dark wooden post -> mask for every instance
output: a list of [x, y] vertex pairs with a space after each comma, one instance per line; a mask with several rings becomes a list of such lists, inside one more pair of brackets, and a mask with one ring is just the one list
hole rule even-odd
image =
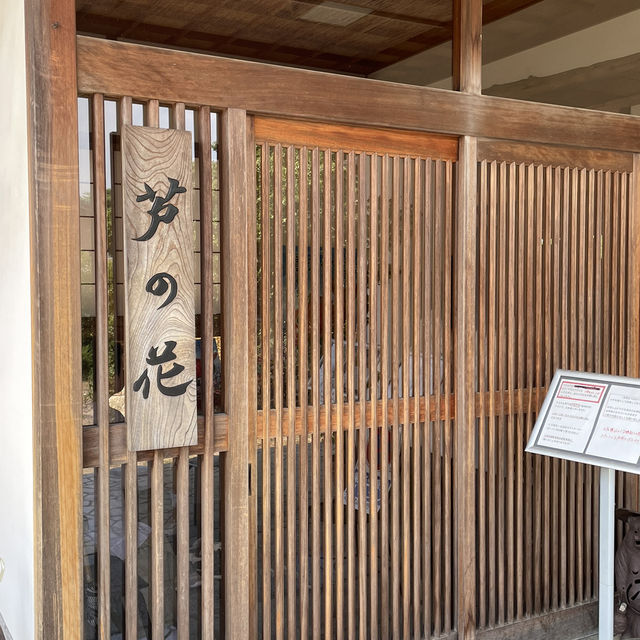
[[[474, 639], [476, 631], [476, 501], [475, 497], [476, 451], [475, 389], [476, 385], [475, 345], [476, 323], [476, 241], [477, 137], [465, 136], [460, 137], [457, 181], [456, 250], [456, 356], [456, 424], [455, 437], [456, 467], [455, 471], [456, 493], [458, 636], [461, 640]], [[464, 93], [481, 94], [481, 64], [482, 0], [454, 0], [453, 59], [454, 88]]]
[[249, 613], [249, 432], [249, 319], [254, 301], [249, 299], [249, 264], [248, 245], [251, 226], [247, 196], [247, 119], [245, 110], [229, 109], [222, 115], [222, 242], [224, 261], [223, 275], [224, 345], [223, 361], [225, 386], [225, 408], [229, 416], [228, 447], [224, 468], [224, 520], [225, 632], [227, 638], [249, 638], [251, 623]]

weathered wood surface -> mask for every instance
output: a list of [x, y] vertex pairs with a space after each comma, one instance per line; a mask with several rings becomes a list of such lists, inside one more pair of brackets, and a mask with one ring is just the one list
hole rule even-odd
[[[224, 579], [226, 610], [228, 614], [224, 616], [225, 636], [231, 638], [249, 638], [250, 616], [246, 614], [249, 610], [250, 579], [249, 534], [249, 442], [250, 424], [254, 417], [249, 415], [250, 401], [247, 395], [252, 387], [249, 378], [255, 375], [255, 369], [250, 374], [249, 347], [251, 318], [256, 302], [249, 299], [249, 263], [248, 234], [252, 227], [246, 213], [248, 205], [245, 179], [249, 160], [247, 156], [247, 114], [240, 110], [230, 110], [224, 113], [222, 120], [222, 151], [224, 159], [222, 178], [227, 190], [222, 205], [223, 232], [222, 237], [222, 250], [226, 260], [223, 276], [223, 289], [225, 356], [224, 360], [225, 404], [229, 416], [228, 449], [224, 463]], [[255, 159], [252, 153], [250, 167], [254, 167]]]
[[[257, 439], [276, 449], [273, 458], [262, 456], [262, 565], [263, 607], [276, 613], [261, 616], [264, 637], [291, 635], [301, 626], [329, 637], [354, 631], [379, 636], [421, 626], [441, 638], [456, 634], [456, 599], [466, 592], [453, 564], [444, 561], [462, 540], [453, 520], [460, 496], [470, 487], [455, 482], [456, 462], [474, 447], [456, 417], [472, 415], [478, 430], [478, 637], [510, 637], [510, 633], [537, 634], [540, 626], [527, 616], [591, 600], [598, 582], [589, 565], [597, 555], [597, 531], [590, 525], [598, 481], [581, 468], [562, 467], [522, 455], [520, 445], [536, 414], [556, 361], [622, 369], [637, 362], [637, 342], [624, 335], [634, 323], [637, 294], [629, 291], [629, 305], [622, 296], [637, 267], [634, 214], [624, 217], [625, 201], [635, 202], [637, 187], [628, 175], [630, 155], [480, 141], [477, 291], [479, 363], [478, 389], [462, 402], [451, 364], [455, 333], [451, 321], [466, 307], [452, 300], [453, 177], [459, 169], [451, 161], [415, 163], [411, 157], [393, 157], [396, 132], [385, 132], [384, 146], [389, 155], [370, 155], [365, 143], [376, 136], [348, 138], [348, 128], [292, 123], [277, 121], [260, 131], [286, 140], [259, 148], [263, 168], [273, 156], [274, 175], [262, 177], [262, 192], [274, 191], [272, 211], [263, 197], [261, 232], [284, 251], [257, 244], [263, 279], [258, 290], [234, 291], [227, 304], [246, 295], [251, 304], [239, 312], [255, 319], [255, 303], [272, 311], [262, 314], [262, 409], [253, 405], [253, 346], [238, 347], [248, 363], [248, 372], [234, 372], [248, 400], [227, 397], [229, 415], [213, 417], [213, 403], [206, 402], [206, 433], [201, 419], [199, 443], [189, 453], [203, 453], [202, 497], [212, 496], [208, 473], [214, 451], [238, 447], [223, 466], [244, 510], [227, 518], [227, 536], [249, 521], [246, 549], [255, 541], [246, 465], [254, 460], [251, 445]], [[363, 495], [353, 487], [354, 464], [361, 464], [363, 435], [381, 425], [392, 437], [370, 438], [371, 459], [380, 458], [382, 478], [390, 469], [399, 492], [382, 492], [380, 512], [355, 514], [353, 506]], [[396, 313], [369, 315], [371, 344], [380, 350], [381, 372], [372, 357], [369, 375], [392, 394], [358, 399], [353, 390], [363, 385], [363, 320], [378, 301]], [[432, 390], [408, 398], [397, 389], [408, 385], [409, 366], [399, 374], [398, 365], [421, 348], [427, 363], [444, 355], [444, 367], [435, 367]], [[311, 177], [309, 202], [296, 204], [296, 214], [310, 219], [292, 226], [285, 203], [303, 192], [290, 184], [289, 153], [306, 146]], [[332, 328], [336, 336], [340, 388], [348, 391], [333, 401], [327, 384], [320, 404], [319, 360], [331, 361]], [[291, 275], [337, 244], [347, 249], [336, 253], [335, 271], [325, 259], [322, 281], [312, 268], [308, 284]], [[310, 443], [312, 474], [301, 478], [302, 459], [294, 466], [283, 454], [291, 440]], [[368, 231], [369, 277], [375, 282], [382, 264], [393, 263], [386, 278], [367, 292], [358, 287]], [[291, 598], [291, 556], [302, 573], [311, 574], [309, 596]], [[109, 427], [108, 460], [124, 460], [123, 425]], [[305, 327], [318, 315], [307, 335], [296, 334], [295, 361], [286, 354], [286, 325]], [[85, 431], [87, 466], [98, 465], [97, 426]], [[420, 287], [422, 311], [413, 320], [403, 314], [412, 287]], [[292, 500], [303, 506], [310, 495], [311, 529], [291, 517]], [[371, 208], [366, 224], [358, 216], [359, 185], [365, 184]], [[334, 149], [344, 131], [345, 151], [333, 154], [313, 146], [313, 134]], [[292, 284], [312, 299], [308, 310], [296, 306], [289, 293]], [[249, 446], [229, 441], [229, 423], [246, 430]], [[237, 345], [245, 344], [245, 327], [231, 324], [236, 317], [224, 321]], [[637, 483], [623, 482], [619, 500], [637, 500]], [[405, 245], [408, 230], [423, 214], [425, 228]], [[203, 618], [211, 615], [212, 589], [203, 587]], [[341, 179], [319, 180], [320, 166], [332, 166]], [[252, 601], [251, 588], [237, 585], [233, 597]], [[203, 526], [203, 567], [213, 539]], [[251, 573], [252, 552], [233, 560]], [[334, 198], [339, 203], [337, 219], [322, 214]], [[234, 264], [238, 267], [258, 264], [249, 251]], [[310, 388], [300, 374], [291, 387], [291, 372], [310, 370]], [[253, 237], [250, 222], [234, 219], [241, 232]], [[361, 159], [380, 169], [363, 178]], [[371, 552], [364, 573], [361, 552], [363, 539]], [[251, 139], [250, 126], [242, 136], [234, 119], [236, 142]], [[420, 185], [432, 190], [433, 200], [421, 203]], [[203, 106], [199, 126], [205, 130], [210, 108]], [[573, 541], [561, 532], [564, 512]], [[249, 172], [254, 158], [250, 143], [245, 158]], [[227, 238], [227, 249], [243, 245], [239, 238]], [[362, 622], [363, 593], [371, 594]], [[179, 457], [179, 449], [164, 450], [164, 457]], [[296, 236], [297, 255], [285, 238]], [[333, 557], [335, 543], [339, 550], [335, 564], [322, 560]], [[201, 182], [210, 171], [202, 158]], [[553, 284], [561, 283], [569, 293], [566, 297]], [[555, 613], [549, 620], [567, 628]], [[425, 319], [419, 336], [412, 328]], [[299, 155], [303, 175], [307, 155]], [[407, 545], [406, 531], [417, 537]], [[413, 380], [420, 376], [414, 359]], [[414, 474], [418, 459], [422, 477]], [[209, 133], [200, 133], [205, 147]]]
[[[213, 353], [213, 267], [212, 260], [213, 254], [212, 225], [213, 216], [212, 185], [212, 168], [211, 153], [200, 153], [198, 159], [199, 180], [200, 190], [199, 194], [200, 218], [202, 300], [201, 304], [202, 316], [201, 323], [203, 411], [205, 416], [198, 423], [198, 442], [202, 443], [201, 458], [200, 490], [202, 498], [201, 515], [202, 594], [200, 611], [203, 637], [213, 637], [215, 622], [214, 575], [214, 453], [222, 449], [216, 449], [216, 439], [224, 435], [224, 445], [218, 444], [219, 447], [227, 448], [228, 421], [225, 416], [225, 428], [223, 429], [214, 414]], [[197, 112], [197, 141], [201, 149], [209, 149], [212, 139], [212, 130], [211, 115], [208, 107], [201, 107]]]
[[80, 340], [81, 314], [79, 278], [80, 264], [78, 193], [78, 140], [75, 21], [75, 4], [70, 0], [29, 0], [24, 3], [26, 42], [26, 88], [29, 107], [26, 115], [29, 131], [31, 259], [33, 351], [23, 356], [33, 360], [34, 531], [34, 570], [35, 632], [38, 637], [56, 640], [81, 638], [82, 633], [82, 501], [80, 487], [82, 470], [81, 413], [81, 381], [82, 373]]
[[122, 133], [124, 232], [127, 345], [127, 389], [126, 393], [129, 449], [136, 451], [197, 444], [193, 254], [193, 235], [191, 205], [191, 171], [190, 134], [183, 131], [124, 126]]
[[[396, 85], [384, 82], [212, 57], [197, 54], [91, 38], [80, 36], [78, 40], [78, 89], [85, 93], [103, 92], [113, 95], [130, 95], [138, 99], [157, 98], [164, 102], [185, 102], [189, 104], [240, 108], [258, 114], [369, 126], [399, 128], [457, 135], [466, 135], [613, 150], [640, 151], [640, 122], [630, 116], [433, 89]], [[291, 87], [297, 87], [296, 99], [291, 99]]]
[[594, 149], [573, 148], [564, 146], [555, 146], [531, 143], [495, 140], [491, 139], [478, 139], [478, 161], [498, 159], [502, 161], [540, 165], [550, 165], [569, 166], [578, 168], [626, 171], [630, 172], [633, 167], [633, 155], [629, 153]]
[[110, 469], [108, 457], [110, 433], [108, 399], [109, 392], [108, 325], [108, 291], [106, 190], [104, 162], [104, 97], [96, 93], [92, 99], [92, 113], [93, 123], [92, 140], [93, 154], [95, 237], [96, 309], [96, 420], [99, 432], [98, 505], [98, 583], [99, 613], [98, 632], [100, 639], [109, 637], [108, 631], [111, 627], [110, 612], [110, 538], [109, 534], [110, 512], [109, 479]]
[[409, 131], [377, 128], [348, 126], [335, 123], [322, 123], [304, 122], [295, 120], [254, 117], [256, 139], [268, 141], [285, 141], [300, 147], [304, 146], [334, 149], [339, 148], [362, 152], [400, 154], [405, 154], [413, 157], [422, 156], [453, 160], [457, 158], [457, 137]]
[[[477, 191], [477, 139], [464, 137], [460, 141], [458, 169], [456, 228], [457, 247], [456, 262], [457, 267], [456, 330], [456, 403], [455, 444], [457, 557], [457, 627], [460, 638], [474, 638], [476, 628], [476, 476], [474, 472], [477, 455], [476, 449], [474, 388], [477, 380], [475, 335], [477, 326], [476, 311], [477, 262], [476, 253], [477, 221], [476, 201]], [[508, 410], [513, 411], [511, 401]]]

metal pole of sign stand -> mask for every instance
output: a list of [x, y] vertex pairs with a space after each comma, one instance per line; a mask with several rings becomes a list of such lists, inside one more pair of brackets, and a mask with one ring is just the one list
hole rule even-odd
[[613, 640], [614, 596], [614, 545], [615, 523], [615, 470], [610, 468], [600, 468], [600, 537], [599, 560], [599, 640]]

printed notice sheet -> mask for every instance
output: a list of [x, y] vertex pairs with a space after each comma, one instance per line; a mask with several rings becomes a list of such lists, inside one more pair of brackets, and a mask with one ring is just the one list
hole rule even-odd
[[554, 377], [530, 438], [526, 450], [532, 452], [613, 468], [640, 473], [640, 379], [610, 376], [558, 370]]

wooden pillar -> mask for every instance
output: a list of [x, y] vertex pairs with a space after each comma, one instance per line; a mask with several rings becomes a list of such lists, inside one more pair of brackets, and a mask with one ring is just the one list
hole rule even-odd
[[[456, 402], [455, 458], [456, 495], [458, 638], [466, 640], [476, 637], [476, 500], [475, 496], [476, 454], [476, 426], [474, 401], [476, 380], [475, 344], [476, 330], [476, 251], [477, 137], [464, 136], [460, 140], [457, 179], [456, 246], [456, 318], [455, 333], [456, 339], [455, 368]], [[454, 0], [453, 59], [454, 88], [465, 93], [481, 94], [481, 64], [482, 0]]]
[[36, 550], [36, 637], [48, 640], [82, 638], [82, 510], [80, 296], [80, 277], [75, 8], [74, 0], [26, 0], [27, 61], [31, 166], [32, 290], [34, 425]]
[[453, 0], [453, 50], [452, 63], [453, 89], [459, 91], [479, 95], [481, 91], [482, 45], [482, 0]]
[[249, 446], [249, 353], [250, 305], [253, 301], [249, 298], [249, 232], [252, 227], [247, 199], [247, 119], [245, 110], [229, 109], [222, 116], [221, 178], [223, 281], [223, 359], [225, 387], [225, 408], [229, 418], [228, 448], [224, 468], [224, 522], [225, 638], [249, 638], [251, 623], [249, 613]]
[[626, 375], [636, 377], [640, 376], [640, 154], [633, 154], [633, 172], [631, 178], [631, 190], [629, 232], [630, 241], [629, 250], [629, 281], [630, 285], [629, 292], [628, 319], [628, 341], [629, 347], [627, 357], [627, 368]]
[[72, 0], [26, 0], [27, 61], [31, 179], [33, 372], [36, 546], [36, 636], [47, 640], [82, 638], [82, 514], [80, 304], [80, 278], [76, 62], [75, 4]]

